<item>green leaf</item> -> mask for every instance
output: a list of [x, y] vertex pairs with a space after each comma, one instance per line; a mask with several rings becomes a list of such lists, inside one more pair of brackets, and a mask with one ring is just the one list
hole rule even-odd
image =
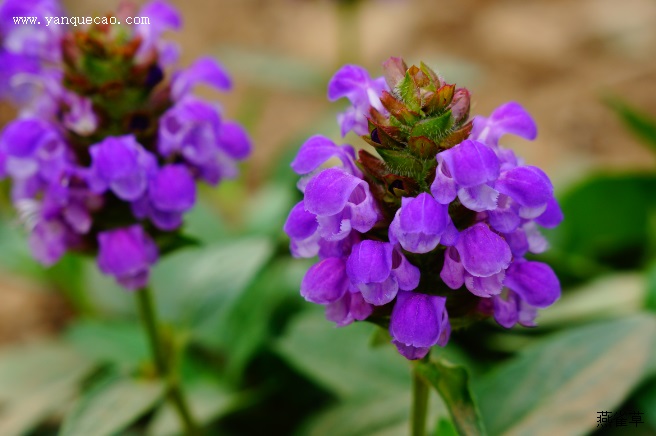
[[[202, 426], [206, 425], [223, 415], [233, 411], [238, 403], [235, 400], [235, 396], [230, 394], [220, 387], [209, 381], [195, 383], [184, 387], [184, 391], [194, 418], [195, 422]], [[181, 425], [180, 419], [177, 413], [167, 401], [158, 410], [148, 428], [147, 434], [155, 436], [172, 436], [182, 434], [184, 430]]]
[[606, 99], [607, 104], [618, 114], [628, 129], [655, 151], [656, 151], [656, 119], [652, 116], [646, 114], [628, 104], [621, 99], [616, 97], [610, 97]]
[[642, 273], [631, 272], [605, 275], [574, 289], [568, 289], [557, 303], [550, 308], [539, 313], [538, 324], [542, 327], [561, 327], [566, 324], [583, 323], [596, 319], [622, 316], [634, 314], [640, 312], [643, 308], [645, 296], [645, 279]]
[[83, 396], [66, 416], [59, 435], [65, 436], [108, 436], [122, 431], [151, 409], [162, 397], [165, 391], [164, 386], [158, 382], [149, 382], [123, 378], [115, 378], [97, 386]]
[[408, 391], [411, 383], [409, 365], [392, 346], [373, 348], [368, 346], [371, 337], [377, 326], [365, 323], [357, 323], [341, 328], [335, 328], [334, 324], [326, 320], [321, 309], [313, 307], [302, 314], [296, 317], [288, 328], [288, 334], [279, 341], [276, 348], [279, 354], [293, 366], [319, 384], [342, 397], [392, 395]]
[[450, 412], [454, 424], [460, 434], [471, 435], [486, 435], [485, 428], [476, 403], [469, 386], [469, 375], [464, 367], [455, 365], [444, 360], [436, 360], [438, 361], [422, 362], [417, 364], [416, 371], [432, 385], [439, 393]]
[[560, 258], [566, 260], [575, 256], [594, 262], [623, 268], [640, 266], [648, 249], [652, 224], [652, 217], [656, 210], [656, 176], [635, 174], [602, 174], [589, 179], [576, 186], [562, 197], [560, 202], [565, 218], [563, 222], [556, 230], [548, 232], [554, 249], [549, 253], [556, 261]]
[[195, 339], [208, 346], [225, 350], [228, 359], [226, 369], [227, 377], [234, 382], [238, 383], [249, 359], [274, 336], [273, 323], [276, 315], [283, 306], [289, 308], [303, 303], [298, 295], [301, 280], [312, 262], [286, 258], [271, 263], [257, 275], [249, 286], [224, 308], [224, 316], [220, 317], [208, 318], [206, 322], [194, 329], [193, 333]]
[[458, 436], [458, 433], [453, 423], [449, 419], [441, 418], [438, 422], [434, 434], [436, 436]]
[[638, 411], [646, 413], [643, 416], [645, 421], [656, 431], [656, 379], [653, 379], [642, 387], [636, 396], [635, 400], [638, 406]]
[[614, 410], [645, 377], [656, 370], [656, 317], [647, 315], [637, 315], [622, 319], [597, 323], [566, 331], [548, 338], [529, 348], [482, 379], [475, 389], [487, 428], [491, 434], [517, 435], [532, 434], [584, 434], [596, 425], [594, 413], [599, 410]]
[[419, 113], [421, 109], [421, 101], [419, 89], [408, 72], [406, 72], [404, 78], [398, 83], [396, 91], [397, 91], [398, 95], [409, 110], [414, 112]]
[[28, 345], [7, 349], [0, 356], [0, 434], [7, 436], [24, 434], [54, 412], [59, 410], [75, 397], [80, 381], [95, 367], [93, 362], [81, 356], [68, 346], [58, 342], [39, 342]]
[[397, 393], [377, 398], [370, 398], [366, 400], [356, 399], [345, 401], [329, 409], [308, 421], [299, 434], [310, 436], [327, 436], [331, 435], [348, 436], [369, 436], [378, 435], [385, 431], [398, 430], [397, 435], [406, 433], [409, 427], [409, 414], [410, 396], [406, 393]]
[[65, 333], [65, 339], [70, 343], [81, 353], [94, 360], [116, 364], [120, 368], [128, 370], [136, 368], [143, 362], [150, 358], [147, 340], [143, 329], [138, 323], [122, 322], [111, 322], [87, 319], [77, 321], [70, 326]]
[[162, 260], [153, 270], [151, 285], [155, 292], [158, 309], [163, 318], [193, 327], [201, 325], [209, 319], [223, 317], [228, 306], [250, 282], [256, 274], [267, 262], [273, 251], [272, 243], [266, 238], [250, 238], [232, 242], [226, 242], [196, 249], [189, 249], [173, 254]]

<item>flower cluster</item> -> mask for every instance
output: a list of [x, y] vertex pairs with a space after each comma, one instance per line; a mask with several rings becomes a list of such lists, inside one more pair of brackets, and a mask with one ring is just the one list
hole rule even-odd
[[[354, 105], [339, 118], [343, 133], [353, 130], [377, 151], [378, 157], [363, 149], [357, 153], [348, 145], [338, 146], [324, 136], [313, 136], [302, 146], [291, 167], [304, 178], [298, 184], [305, 198], [292, 209], [285, 225], [294, 257], [318, 257], [320, 261], [309, 269], [301, 284], [301, 294], [306, 300], [326, 306], [327, 318], [340, 326], [366, 319], [386, 326], [400, 353], [410, 360], [424, 357], [433, 345], [445, 346], [453, 328], [490, 315], [501, 325], [508, 328], [516, 324], [533, 327], [537, 309], [552, 305], [560, 296], [560, 283], [549, 265], [525, 259], [527, 253], [541, 253], [548, 247], [537, 226], [554, 227], [563, 219], [548, 176], [537, 167], [524, 164], [512, 151], [499, 145], [500, 137], [509, 133], [531, 140], [537, 135], [535, 122], [517, 102], [504, 104], [487, 117], [477, 116], [469, 120], [470, 93], [447, 83], [426, 65], [408, 67], [401, 59], [393, 58], [384, 63], [385, 79], [371, 79], [364, 69], [349, 64], [338, 71], [329, 84], [329, 99], [347, 97]], [[324, 169], [319, 168], [334, 157], [341, 165]]]
[[[205, 84], [224, 91], [230, 89], [231, 81], [224, 69], [211, 58], [201, 58], [186, 69], [175, 69], [178, 47], [159, 38], [164, 31], [181, 27], [177, 10], [161, 0], [146, 4], [138, 14], [150, 17], [151, 24], [138, 26], [94, 25], [73, 29], [12, 23], [12, 17], [53, 15], [59, 8], [54, 0], [6, 0], [0, 10], [3, 50], [1, 83], [4, 96], [19, 96], [19, 117], [5, 127], [0, 136], [0, 178], [9, 177], [12, 182], [12, 200], [30, 230], [30, 246], [36, 259], [46, 265], [55, 264], [66, 251], [96, 254], [100, 269], [128, 289], [138, 289], [147, 285], [149, 270], [160, 254], [174, 245], [185, 214], [196, 203], [196, 181], [200, 180], [212, 185], [237, 174], [236, 162], [249, 155], [251, 144], [244, 130], [238, 123], [223, 119], [219, 106], [194, 96], [192, 92], [196, 84]], [[118, 13], [131, 16], [135, 11], [127, 7]]]

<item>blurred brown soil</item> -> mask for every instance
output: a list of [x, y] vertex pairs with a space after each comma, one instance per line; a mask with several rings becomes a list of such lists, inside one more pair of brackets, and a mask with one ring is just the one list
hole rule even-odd
[[66, 302], [59, 294], [42, 289], [37, 285], [27, 280], [14, 277], [0, 271], [0, 296], [1, 300], [0, 307], [0, 347], [13, 343], [21, 342], [53, 335], [60, 331], [72, 315], [71, 309]]

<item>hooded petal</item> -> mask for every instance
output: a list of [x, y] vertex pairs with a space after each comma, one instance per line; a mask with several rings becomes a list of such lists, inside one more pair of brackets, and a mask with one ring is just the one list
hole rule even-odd
[[437, 343], [444, 327], [443, 322], [443, 315], [445, 309], [446, 298], [414, 292], [399, 292], [390, 318], [390, 333], [393, 339], [408, 346], [424, 348], [431, 347]]
[[474, 276], [483, 277], [487, 277], [497, 273], [507, 268], [511, 260], [511, 252], [509, 246], [502, 237], [490, 230], [488, 226], [482, 223], [479, 223], [461, 232], [459, 240], [456, 246], [465, 270]]
[[348, 278], [343, 260], [339, 258], [329, 258], [321, 261], [314, 265], [308, 270], [301, 283], [301, 295], [308, 301], [319, 304], [327, 304], [335, 302], [340, 299], [344, 295], [348, 288]]
[[451, 175], [458, 185], [465, 188], [472, 187], [496, 180], [499, 176], [499, 161], [494, 151], [486, 145], [480, 142], [471, 140], [465, 140], [456, 146], [443, 152], [438, 154], [438, 157], [442, 157], [447, 165]]
[[530, 261], [513, 262], [508, 269], [505, 284], [508, 288], [515, 292], [528, 304], [540, 308], [547, 307], [554, 303], [561, 295], [560, 284], [557, 277], [551, 268], [545, 263]]
[[452, 289], [458, 289], [464, 285], [465, 275], [465, 271], [456, 248], [454, 247], [449, 247], [445, 252], [445, 257], [443, 267], [440, 274], [441, 279]]
[[414, 265], [409, 262], [398, 248], [395, 247], [392, 258], [392, 265], [393, 267], [392, 272], [398, 284], [399, 288], [405, 291], [413, 290], [419, 285], [420, 279], [420, 270]]
[[157, 259], [157, 249], [154, 243], [139, 224], [133, 226], [98, 233], [99, 250], [98, 255], [98, 266], [103, 273], [114, 276], [125, 286], [132, 290], [137, 289], [136, 286], [145, 284], [149, 268]]
[[530, 166], [520, 166], [501, 174], [495, 185], [495, 189], [503, 194], [507, 195], [521, 205], [531, 208], [543, 205], [553, 198], [553, 187], [548, 177], [543, 171], [536, 167]]
[[429, 194], [422, 193], [415, 198], [402, 198], [402, 206], [397, 212], [389, 230], [390, 234], [390, 241], [398, 241], [405, 250], [415, 253], [427, 253], [436, 248], [440, 241], [442, 233], [446, 230], [448, 219], [448, 207], [439, 203]]
[[166, 212], [176, 212], [180, 213], [191, 209], [195, 203], [196, 199], [196, 189], [193, 177], [185, 165], [178, 164], [167, 165], [160, 169], [155, 177], [150, 181], [148, 194], [153, 205], [157, 209]]
[[231, 121], [225, 121], [221, 126], [218, 141], [219, 147], [230, 157], [237, 160], [244, 160], [250, 153], [252, 148], [250, 139], [244, 128], [238, 123]]
[[455, 199], [457, 194], [457, 188], [455, 180], [451, 176], [443, 160], [440, 156], [441, 154], [437, 154], [438, 165], [436, 171], [436, 176], [431, 186], [431, 192], [434, 197], [439, 203], [447, 205]]
[[305, 192], [305, 204], [308, 211], [316, 215], [329, 216], [337, 214], [343, 210], [356, 187], [361, 184], [367, 184], [364, 181], [340, 169], [334, 168], [329, 168], [319, 173], [307, 184]]
[[327, 137], [320, 135], [315, 135], [308, 139], [301, 147], [297, 155], [291, 164], [292, 169], [297, 173], [301, 175], [310, 173], [318, 168], [332, 157], [336, 157], [340, 159], [348, 171], [355, 175], [359, 175], [360, 173], [355, 166], [353, 162], [355, 157], [355, 153], [352, 147], [348, 146], [339, 147]]
[[353, 246], [351, 254], [347, 261], [347, 272], [350, 279], [354, 284], [359, 284], [380, 283], [384, 281], [389, 277], [392, 270], [392, 258], [393, 246], [388, 243], [370, 240], [365, 240]]
[[318, 225], [315, 215], [305, 210], [304, 202], [302, 201], [294, 206], [290, 212], [283, 228], [287, 235], [294, 239], [304, 239], [314, 234], [317, 230]]
[[552, 197], [548, 202], [546, 210], [539, 216], [535, 218], [535, 222], [541, 226], [547, 228], [553, 228], [560, 224], [563, 220], [564, 216], [560, 207], [556, 199]]

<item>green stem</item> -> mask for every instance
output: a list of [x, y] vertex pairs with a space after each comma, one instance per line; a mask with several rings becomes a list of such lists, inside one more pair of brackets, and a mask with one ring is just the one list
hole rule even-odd
[[155, 365], [159, 376], [167, 384], [167, 396], [178, 415], [185, 429], [185, 433], [190, 436], [198, 434], [198, 428], [193, 418], [189, 407], [176, 375], [171, 369], [162, 341], [162, 336], [160, 330], [160, 326], [154, 306], [152, 292], [146, 287], [136, 292], [137, 300], [139, 309], [149, 340]]
[[429, 387], [414, 368], [412, 373], [413, 379], [413, 399], [412, 408], [411, 431], [411, 436], [425, 436], [427, 411], [429, 399]]

